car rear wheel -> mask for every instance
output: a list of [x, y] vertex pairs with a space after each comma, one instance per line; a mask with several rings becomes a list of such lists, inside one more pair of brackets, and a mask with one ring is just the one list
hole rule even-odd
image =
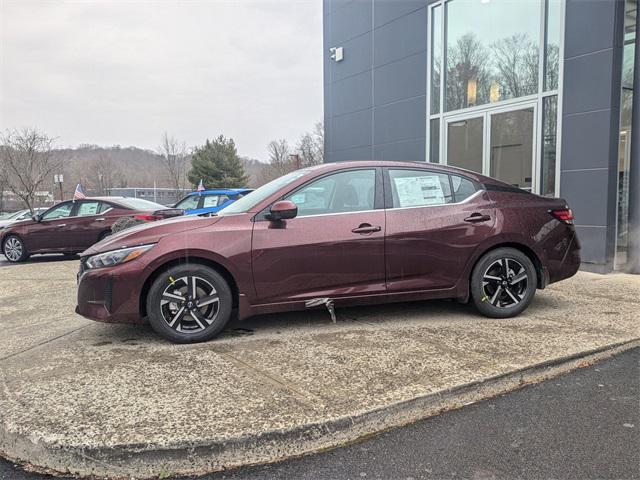
[[29, 256], [27, 251], [21, 238], [15, 235], [11, 235], [3, 242], [3, 253], [8, 261], [16, 263], [26, 260]]
[[499, 248], [485, 254], [478, 262], [473, 271], [471, 279], [471, 293], [474, 304], [481, 313], [489, 317], [498, 318], [506, 318], [516, 316], [525, 310], [535, 295], [537, 283], [537, 276], [535, 268], [529, 257], [519, 250], [512, 248]]
[[213, 269], [206, 266], [195, 264], [176, 266], [161, 274], [152, 284], [146, 302], [148, 318], [153, 329], [163, 337], [175, 343], [193, 343], [206, 341], [215, 337], [228, 323], [232, 309], [232, 293], [225, 279]]

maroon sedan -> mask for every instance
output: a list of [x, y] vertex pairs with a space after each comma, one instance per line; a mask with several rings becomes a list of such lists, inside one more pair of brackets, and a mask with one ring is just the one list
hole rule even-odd
[[81, 252], [98, 241], [111, 234], [111, 228], [118, 219], [128, 217], [144, 221], [152, 221], [183, 214], [181, 209], [170, 209], [159, 204], [141, 199], [121, 197], [93, 197], [81, 200], [61, 202], [31, 219], [16, 223], [0, 231], [0, 245], [5, 256], [10, 262], [18, 262], [26, 260], [31, 254], [44, 253], [59, 253], [72, 254]]
[[257, 314], [305, 309], [320, 305], [348, 305], [442, 298], [473, 302], [481, 313], [493, 317], [512, 317], [526, 309], [537, 289], [574, 275], [580, 266], [579, 246], [572, 220], [572, 213], [564, 200], [537, 196], [488, 177], [459, 169], [431, 164], [369, 161], [328, 164], [295, 171], [263, 186], [209, 218], [185, 217], [158, 222], [113, 235], [82, 253], [77, 312], [87, 318], [107, 322], [137, 322], [146, 317], [158, 333], [175, 342], [196, 342], [211, 339], [224, 328], [235, 309], [240, 319]]

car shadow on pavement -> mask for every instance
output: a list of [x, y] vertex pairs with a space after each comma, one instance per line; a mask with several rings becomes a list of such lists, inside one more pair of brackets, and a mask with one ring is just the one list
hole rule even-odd
[[4, 256], [0, 255], [0, 267], [9, 266], [18, 266], [28, 264], [47, 263], [54, 262], [75, 260], [79, 260], [79, 256], [75, 255], [51, 254], [44, 254], [40, 255], [36, 255], [29, 257], [29, 259], [23, 262], [17, 263], [8, 262]]
[[[471, 322], [496, 321], [479, 314], [472, 305], [445, 300], [428, 300], [422, 301], [339, 308], [335, 309], [337, 323], [332, 322], [329, 312], [324, 307], [300, 311], [259, 315], [240, 321], [232, 319], [222, 333], [213, 342], [252, 337], [257, 339], [263, 336], [280, 335], [296, 335], [302, 333], [319, 333], [327, 329], [362, 327], [423, 324], [427, 326], [444, 323], [449, 324]], [[140, 345], [163, 344], [168, 343], [154, 332], [149, 324], [134, 325], [112, 324], [99, 324], [103, 327], [97, 330], [92, 341], [94, 346], [119, 344], [133, 346]], [[558, 308], [557, 299], [537, 296], [524, 314], [532, 313], [539, 314]]]

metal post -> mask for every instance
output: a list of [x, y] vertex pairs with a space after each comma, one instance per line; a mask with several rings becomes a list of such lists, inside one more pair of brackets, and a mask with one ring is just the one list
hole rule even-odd
[[629, 169], [629, 185], [628, 228], [627, 269], [632, 273], [640, 274], [640, 34], [640, 16], [636, 9], [636, 24], [634, 66], [633, 95], [631, 137], [631, 159]]

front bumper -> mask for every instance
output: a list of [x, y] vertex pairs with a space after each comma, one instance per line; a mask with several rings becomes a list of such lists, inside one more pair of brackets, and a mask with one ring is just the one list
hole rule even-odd
[[120, 265], [92, 270], [85, 270], [82, 264], [78, 273], [78, 285], [76, 313], [93, 320], [110, 323], [146, 323], [141, 316], [140, 302], [143, 280], [143, 267], [137, 260], [133, 261]]

